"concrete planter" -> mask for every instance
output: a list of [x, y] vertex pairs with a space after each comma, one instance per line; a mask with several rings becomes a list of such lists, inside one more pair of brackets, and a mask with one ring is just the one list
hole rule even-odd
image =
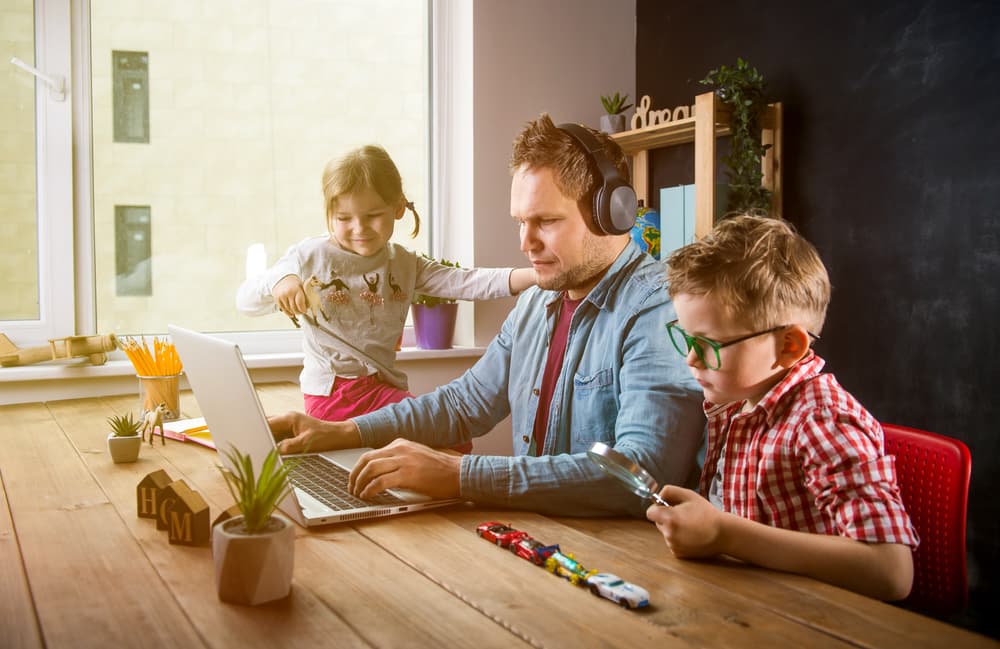
[[114, 463], [131, 463], [137, 461], [143, 438], [139, 435], [127, 436], [115, 436], [114, 433], [109, 433], [107, 440], [108, 449]]
[[283, 598], [290, 594], [294, 563], [294, 524], [282, 515], [274, 514], [271, 518], [271, 529], [261, 533], [249, 534], [242, 531], [243, 517], [237, 516], [214, 526], [212, 537], [212, 549], [218, 598], [223, 601], [242, 605], [256, 605]]
[[626, 131], [626, 118], [624, 114], [617, 114], [613, 115], [605, 114], [600, 117], [600, 130], [606, 133], [611, 134]]

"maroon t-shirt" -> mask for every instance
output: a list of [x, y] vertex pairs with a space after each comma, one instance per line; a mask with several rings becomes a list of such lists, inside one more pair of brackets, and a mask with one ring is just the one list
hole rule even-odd
[[534, 424], [533, 434], [537, 456], [541, 455], [549, 419], [551, 400], [556, 383], [562, 369], [570, 325], [573, 315], [583, 298], [576, 300], [571, 300], [564, 293], [551, 339], [539, 394], [539, 401]]

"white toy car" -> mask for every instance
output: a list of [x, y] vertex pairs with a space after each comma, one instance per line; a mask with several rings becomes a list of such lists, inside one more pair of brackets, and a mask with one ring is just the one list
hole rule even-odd
[[606, 573], [597, 573], [588, 577], [586, 581], [590, 590], [593, 594], [613, 601], [625, 608], [633, 609], [647, 606], [649, 602], [649, 593], [641, 587], [623, 580], [614, 574]]

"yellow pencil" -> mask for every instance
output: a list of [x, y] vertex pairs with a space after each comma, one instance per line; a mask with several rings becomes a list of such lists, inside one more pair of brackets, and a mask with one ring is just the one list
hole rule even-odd
[[141, 344], [134, 339], [123, 339], [120, 346], [125, 352], [136, 371], [141, 376], [171, 376], [179, 374], [182, 370], [182, 365], [172, 342], [153, 337], [152, 344], [152, 352], [145, 338], [141, 336]]

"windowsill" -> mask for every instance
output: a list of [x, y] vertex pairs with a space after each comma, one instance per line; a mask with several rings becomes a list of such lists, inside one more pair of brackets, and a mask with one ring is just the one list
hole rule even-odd
[[[26, 366], [0, 367], [0, 383], [4, 386], [0, 393], [0, 405], [136, 392], [135, 371], [128, 359], [113, 357], [103, 365], [93, 365], [81, 360], [45, 362]], [[243, 357], [254, 381], [295, 380], [304, 356], [301, 352], [277, 353], [247, 354]], [[396, 354], [397, 362], [403, 365], [410, 361], [430, 361], [480, 357], [486, 350], [482, 347], [459, 347], [443, 350], [425, 350], [406, 346]], [[182, 377], [182, 387], [188, 387]]]

